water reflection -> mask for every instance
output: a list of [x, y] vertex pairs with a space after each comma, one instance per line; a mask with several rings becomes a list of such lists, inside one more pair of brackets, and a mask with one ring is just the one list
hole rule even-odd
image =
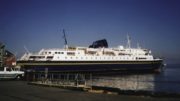
[[165, 71], [159, 74], [145, 74], [147, 73], [141, 74], [125, 74], [113, 76], [94, 76], [92, 81], [92, 85], [96, 86], [107, 87], [118, 88], [122, 90], [143, 90], [148, 91], [163, 92], [180, 93], [180, 70], [179, 65], [171, 65], [167, 66]]
[[146, 90], [151, 91], [155, 89], [155, 86], [153, 81], [155, 80], [155, 76], [152, 74], [134, 74], [128, 75], [130, 74], [126, 75], [124, 73], [123, 75], [111, 76], [97, 76], [93, 78], [93, 82], [92, 82], [93, 84], [92, 85], [105, 87], [109, 87], [118, 88], [122, 90]]

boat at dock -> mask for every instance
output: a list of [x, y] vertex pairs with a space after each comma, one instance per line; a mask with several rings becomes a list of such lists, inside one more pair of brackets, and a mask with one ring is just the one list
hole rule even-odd
[[109, 48], [108, 45], [107, 40], [105, 39], [100, 40], [93, 42], [93, 44], [88, 47], [71, 47], [67, 45], [67, 41], [64, 32], [65, 43], [65, 47], [61, 49], [41, 49], [39, 52], [35, 53], [28, 52], [23, 55], [17, 62], [17, 65], [21, 66], [23, 68], [27, 71], [44, 71], [47, 67], [48, 71], [55, 72], [98, 72], [119, 71], [138, 71], [136, 72], [145, 71], [160, 71], [163, 67], [163, 59], [157, 58], [156, 58], [152, 55], [151, 50], [140, 48], [139, 46], [136, 48], [131, 48], [131, 42], [129, 36], [127, 38], [127, 45], [125, 48], [124, 46], [120, 46], [113, 48]]

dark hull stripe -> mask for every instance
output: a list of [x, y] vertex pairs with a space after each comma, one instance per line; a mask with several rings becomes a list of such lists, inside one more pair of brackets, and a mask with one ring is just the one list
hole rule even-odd
[[18, 61], [17, 64], [19, 65], [23, 65], [21, 66], [26, 65], [94, 65], [109, 64], [155, 64], [163, 61], [161, 60], [157, 60], [155, 61]]
[[18, 62], [18, 65], [20, 65], [26, 69], [26, 70], [43, 71], [46, 69], [44, 68], [48, 68], [49, 71], [56, 71], [54, 72], [61, 71], [131, 71], [135, 70], [139, 71], [146, 70], [153, 70], [161, 68], [162, 62], [161, 60], [158, 61], [99, 61], [95, 62], [89, 61], [91, 62], [83, 61], [76, 62], [78, 61], [71, 61], [57, 62], [51, 61], [47, 62], [35, 62], [31, 61], [27, 62]]

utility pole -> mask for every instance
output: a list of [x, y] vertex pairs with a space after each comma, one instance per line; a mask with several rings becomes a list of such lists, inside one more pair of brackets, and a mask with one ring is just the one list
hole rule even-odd
[[0, 68], [4, 67], [4, 61], [5, 49], [5, 45], [1, 43], [0, 44]]

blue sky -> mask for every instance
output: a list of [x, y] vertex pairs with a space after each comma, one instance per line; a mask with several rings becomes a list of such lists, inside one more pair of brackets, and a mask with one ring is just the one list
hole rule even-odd
[[140, 43], [141, 47], [151, 49], [153, 53], [157, 56], [164, 57], [168, 63], [180, 63], [180, 49], [179, 45], [180, 41], [180, 0], [0, 0], [0, 41], [6, 44], [6, 48], [12, 52], [17, 53], [19, 57], [25, 52], [24, 47], [25, 45], [31, 52], [38, 51], [42, 48], [62, 48], [64, 43], [62, 36], [62, 29], [65, 28], [69, 45], [74, 46], [88, 46], [94, 41], [99, 39], [106, 38], [108, 41], [110, 47], [114, 47], [118, 45], [126, 45], [126, 36], [128, 32], [131, 37], [132, 41], [132, 46], [135, 47], [137, 42]]

